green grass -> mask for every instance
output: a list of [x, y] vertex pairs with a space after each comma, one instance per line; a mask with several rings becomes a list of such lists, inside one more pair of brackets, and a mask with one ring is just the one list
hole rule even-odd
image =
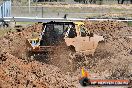
[[[15, 29], [7, 28], [0, 28], [0, 37], [3, 37], [7, 32], [11, 31], [12, 32], [16, 32], [16, 30]], [[35, 24], [35, 22], [16, 22], [16, 25], [30, 25]]]
[[5, 29], [1, 28], [0, 31], [0, 37], [2, 37], [11, 29]]
[[0, 28], [0, 37], [3, 37], [6, 33], [10, 31], [11, 32], [16, 32], [16, 30], [15, 29], [5, 28]]
[[129, 27], [130, 25], [132, 28], [132, 22], [127, 22]]
[[16, 22], [16, 25], [26, 25], [35, 24], [37, 22]]

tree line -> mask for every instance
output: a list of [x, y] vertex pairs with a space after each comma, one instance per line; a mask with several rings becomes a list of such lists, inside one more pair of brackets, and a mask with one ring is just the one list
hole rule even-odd
[[[118, 0], [118, 4], [122, 4], [127, 0]], [[130, 1], [131, 5], [132, 4], [132, 0], [128, 0], [126, 1]]]
[[[100, 3], [98, 4], [102, 4], [104, 2], [102, 1], [106, 1], [106, 0], [75, 0], [73, 1], [86, 4], [90, 3], [91, 4], [97, 4], [97, 1]], [[117, 1], [118, 4], [124, 4], [125, 1], [129, 1], [132, 5], [132, 0], [117, 0]], [[115, 1], [116, 1], [116, 0], [113, 0]]]

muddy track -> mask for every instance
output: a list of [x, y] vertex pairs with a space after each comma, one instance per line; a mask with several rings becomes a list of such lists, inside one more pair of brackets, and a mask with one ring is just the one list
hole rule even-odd
[[41, 87], [50, 88], [57, 87], [55, 88], [62, 87], [66, 87], [75, 88], [79, 85], [78, 82], [78, 77], [80, 77], [80, 69], [83, 65], [84, 66], [92, 73], [96, 73], [100, 77], [104, 78], [125, 79], [131, 79], [132, 81], [132, 56], [131, 52], [132, 48], [132, 39], [128, 37], [132, 34], [132, 27], [128, 27], [127, 24], [120, 22], [107, 21], [103, 22], [86, 22], [85, 25], [87, 28], [97, 34], [102, 35], [106, 38], [104, 43], [100, 43], [96, 50], [95, 55], [92, 57], [86, 57], [82, 55], [76, 55], [76, 58], [70, 60], [68, 56], [69, 52], [65, 45], [60, 46], [57, 50], [56, 48], [55, 54], [48, 59], [51, 59], [47, 61], [45, 57], [41, 58], [38, 58], [42, 60], [27, 60], [26, 53], [26, 44], [25, 42], [27, 38], [32, 38], [34, 34], [34, 33], [39, 34], [41, 30], [42, 26], [43, 25], [37, 24], [26, 28], [21, 32], [13, 32], [15, 33], [10, 32], [6, 34], [3, 38], [0, 38], [0, 80], [1, 82], [0, 87], [5, 88], [10, 86], [17, 87], [25, 87], [29, 88], [34, 86], [35, 87]]

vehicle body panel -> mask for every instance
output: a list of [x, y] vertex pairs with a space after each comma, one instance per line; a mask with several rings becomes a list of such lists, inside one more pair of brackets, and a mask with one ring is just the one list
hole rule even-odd
[[67, 46], [74, 46], [75, 47], [75, 51], [77, 52], [81, 52], [87, 55], [92, 54], [93, 55], [96, 49], [99, 42], [100, 41], [104, 41], [104, 40], [103, 36], [99, 36], [95, 34], [94, 33], [94, 37], [88, 37], [90, 36], [83, 37], [77, 36], [79, 37], [71, 38], [65, 38], [65, 43], [66, 41]]

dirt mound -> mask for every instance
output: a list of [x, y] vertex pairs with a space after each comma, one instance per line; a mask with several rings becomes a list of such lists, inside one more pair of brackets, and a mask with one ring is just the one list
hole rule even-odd
[[37, 24], [30, 26], [26, 28], [24, 28], [24, 30], [20, 32], [11, 32], [9, 31], [10, 32], [6, 33], [4, 37], [0, 38], [0, 42], [1, 42], [0, 46], [0, 50], [5, 50], [9, 52], [11, 54], [20, 58], [25, 58], [26, 56], [25, 57], [26, 53], [25, 55], [26, 51], [25, 53], [27, 47], [26, 46], [26, 40], [29, 38], [35, 37], [39, 35], [42, 28], [42, 25], [40, 24]]
[[[132, 36], [132, 27], [127, 27], [127, 24], [121, 22], [111, 21], [104, 21], [102, 22], [86, 22], [85, 24], [88, 29], [95, 33], [99, 35], [103, 35], [105, 39], [105, 43], [101, 44], [100, 43], [97, 49], [96, 48], [95, 56], [90, 59], [91, 62], [93, 62], [95, 63], [91, 63], [91, 66], [94, 66], [90, 69], [94, 69], [94, 71], [103, 75], [105, 71], [108, 77], [109, 76], [108, 78], [117, 78], [115, 79], [123, 78], [127, 78], [131, 79], [132, 73], [131, 75], [132, 69], [132, 60], [130, 52], [132, 48], [132, 39], [128, 36]], [[92, 58], [92, 61], [91, 60]]]
[[[114, 36], [115, 32], [120, 32], [120, 29], [128, 26], [127, 25], [127, 24], [122, 22], [114, 21], [93, 21], [95, 22], [86, 21], [85, 23], [85, 27], [89, 30], [97, 34], [105, 36], [105, 34], [108, 34], [112, 36], [113, 38], [115, 35]], [[126, 30], [126, 31], [130, 31], [128, 30], [130, 29]]]
[[111, 18], [109, 17], [114, 18], [116, 17], [117, 18], [123, 18], [124, 16], [124, 18], [129, 16], [130, 18], [131, 16], [131, 14], [125, 13], [117, 13], [119, 14], [115, 13], [107, 13], [109, 14], [104, 14], [99, 17], [106, 18]]
[[4, 37], [0, 38], [0, 51], [2, 51], [0, 54], [0, 84], [2, 88], [11, 86], [16, 87], [39, 87], [37, 88], [46, 87], [44, 88], [51, 87], [49, 88], [57, 87], [55, 88], [62, 87], [68, 87], [72, 88], [77, 87], [78, 83], [78, 78], [80, 75], [80, 69], [83, 65], [84, 66], [92, 73], [96, 73], [100, 75], [101, 77], [106, 78], [110, 78], [117, 79], [121, 78], [126, 79], [132, 79], [132, 53], [131, 55], [132, 47], [132, 27], [128, 27], [127, 24], [121, 22], [111, 21], [104, 21], [100, 22], [85, 22], [85, 27], [89, 30], [99, 35], [103, 35], [105, 39], [105, 43], [100, 43], [93, 57], [87, 57], [84, 55], [76, 55], [74, 59], [70, 60], [69, 60], [67, 55], [68, 55], [67, 49], [63, 50], [62, 46], [56, 52], [56, 56], [50, 57], [52, 63], [47, 64], [44, 62], [32, 60], [27, 60], [26, 53], [26, 43], [25, 43], [27, 38], [32, 38], [37, 36], [41, 33], [42, 25], [40, 24], [36, 24], [32, 26], [26, 27], [23, 31], [19, 32], [11, 32], [7, 33]]
[[[24, 87], [31, 88], [29, 87], [46, 88], [51, 88], [55, 87], [56, 88], [61, 87], [65, 88], [72, 87], [72, 88], [76, 86], [72, 84], [76, 83], [75, 82], [71, 83], [73, 81], [69, 78], [71, 77], [70, 75], [66, 75], [62, 73], [60, 69], [52, 65], [50, 65], [42, 63], [35, 61], [29, 62], [26, 60], [19, 59], [6, 52], [1, 52], [0, 59], [0, 84], [2, 88], [10, 87], [10, 86], [14, 87], [18, 87], [22, 88]], [[78, 80], [76, 78], [76, 77], [74, 79]]]
[[[56, 87], [54, 88], [62, 87], [66, 88], [70, 87], [75, 88], [78, 81], [78, 76], [75, 75], [72, 79], [71, 77], [72, 77], [71, 73], [65, 73], [62, 71], [61, 70], [66, 67], [67, 69], [67, 63], [63, 68], [63, 65], [59, 65], [56, 68], [57, 64], [56, 66], [50, 64], [54, 64], [55, 63], [47, 64], [45, 62], [41, 62], [27, 59], [26, 52], [26, 39], [35, 37], [39, 35], [42, 28], [42, 25], [40, 24], [35, 24], [35, 25], [25, 28], [20, 32], [8, 32], [4, 37], [0, 38], [0, 43], [1, 41], [0, 47], [1, 54], [0, 52], [0, 87], [2, 87], [3, 88], [12, 86], [13, 87], [24, 87], [31, 88], [29, 87], [46, 88], [51, 88]], [[58, 61], [58, 63], [61, 63], [62, 60], [64, 65], [64, 62], [61, 58], [61, 61], [59, 61], [60, 59]], [[57, 58], [52, 60], [52, 62], [56, 62], [54, 61], [58, 59]], [[62, 69], [58, 68], [60, 66], [62, 66]], [[66, 61], [66, 58], [65, 59]]]

